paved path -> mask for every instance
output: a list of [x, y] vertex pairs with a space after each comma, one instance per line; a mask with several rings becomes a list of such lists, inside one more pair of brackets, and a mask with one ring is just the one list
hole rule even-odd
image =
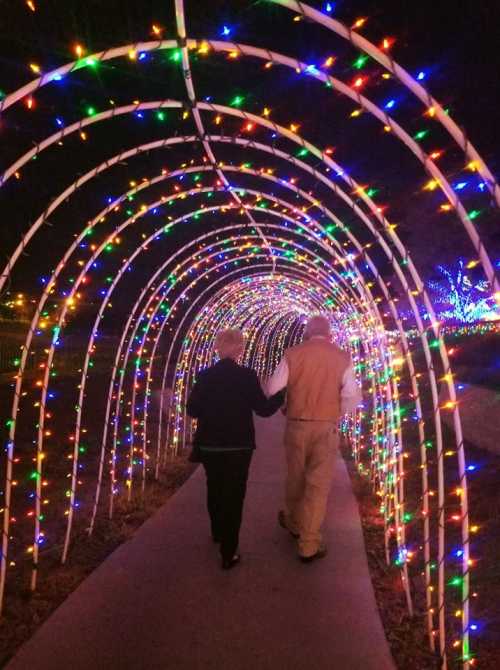
[[220, 570], [216, 547], [210, 541], [204, 502], [204, 482], [201, 467], [160, 511], [143, 525], [132, 539], [117, 549], [59, 608], [7, 666], [8, 670], [110, 670], [394, 670], [376, 607], [367, 568], [357, 509], [343, 461], [338, 458], [326, 526], [326, 539], [331, 553], [325, 559], [305, 566], [296, 559], [293, 541], [276, 523], [276, 514], [280, 504], [283, 474], [283, 453], [280, 447], [282, 420], [281, 415], [258, 421], [259, 446], [252, 465], [241, 537], [242, 564], [228, 573]]

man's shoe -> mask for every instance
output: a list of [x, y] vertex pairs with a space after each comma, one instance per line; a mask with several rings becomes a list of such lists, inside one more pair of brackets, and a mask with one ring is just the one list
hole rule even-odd
[[225, 570], [229, 570], [239, 564], [241, 560], [241, 556], [239, 554], [235, 554], [231, 559], [223, 559], [222, 562], [222, 569]]
[[299, 556], [301, 562], [306, 563], [310, 563], [318, 559], [324, 558], [327, 555], [328, 551], [326, 546], [322, 546], [324, 547], [320, 547], [316, 553], [310, 556]]
[[294, 539], [297, 539], [301, 536], [297, 533], [295, 533], [287, 526], [285, 513], [284, 510], [280, 510], [278, 516], [278, 521], [280, 526], [291, 534]]

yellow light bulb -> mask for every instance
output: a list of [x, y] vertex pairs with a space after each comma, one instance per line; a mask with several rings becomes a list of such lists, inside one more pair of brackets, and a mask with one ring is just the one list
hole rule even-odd
[[428, 181], [424, 187], [424, 190], [433, 191], [437, 188], [440, 184], [439, 180], [435, 179], [430, 179], [432, 180]]
[[365, 18], [360, 18], [353, 24], [353, 28], [356, 29], [360, 28], [366, 23], [367, 19]]

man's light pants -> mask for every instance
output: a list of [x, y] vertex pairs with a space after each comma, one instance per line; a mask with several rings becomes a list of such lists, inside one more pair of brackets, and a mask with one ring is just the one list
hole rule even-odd
[[332, 480], [335, 450], [338, 446], [338, 435], [334, 422], [287, 420], [284, 441], [287, 461], [286, 500], [286, 522], [291, 531], [300, 535], [298, 542], [298, 548], [300, 556], [310, 556], [316, 553], [322, 545], [321, 526], [325, 517], [327, 502]]

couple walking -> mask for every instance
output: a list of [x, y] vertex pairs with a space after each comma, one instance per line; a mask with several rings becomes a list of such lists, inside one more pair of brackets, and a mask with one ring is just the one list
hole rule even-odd
[[287, 467], [285, 491], [285, 507], [278, 514], [278, 522], [296, 538], [299, 557], [306, 564], [327, 554], [321, 533], [333, 471], [334, 451], [338, 444], [337, 422], [343, 414], [354, 409], [361, 399], [349, 355], [332, 342], [329, 321], [321, 314], [308, 320], [302, 343], [287, 350], [284, 357], [267, 383], [267, 395], [263, 392], [255, 371], [236, 363], [244, 351], [244, 337], [240, 330], [224, 330], [217, 335], [215, 344], [220, 360], [214, 365], [200, 372], [187, 402], [187, 413], [198, 420], [193, 445], [205, 469], [207, 481], [207, 502], [213, 538], [220, 546], [223, 569], [230, 569], [240, 561], [238, 550], [239, 533], [249, 468], [255, 444], [255, 436], [252, 411], [263, 417], [270, 416], [286, 403], [286, 426], [284, 438]]

